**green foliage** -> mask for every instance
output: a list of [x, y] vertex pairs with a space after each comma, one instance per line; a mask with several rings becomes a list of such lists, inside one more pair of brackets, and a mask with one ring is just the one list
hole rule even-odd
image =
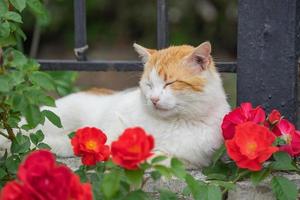
[[50, 149], [49, 145], [43, 143], [44, 135], [41, 130], [32, 130], [40, 124], [43, 124], [46, 118], [51, 122], [58, 127], [62, 127], [59, 117], [49, 110], [43, 110], [40, 106], [55, 106], [55, 102], [53, 98], [48, 95], [49, 91], [56, 91], [57, 89], [54, 79], [47, 73], [38, 71], [40, 66], [35, 60], [27, 58], [21, 51], [17, 50], [17, 41], [25, 40], [26, 37], [20, 26], [23, 22], [22, 17], [22, 12], [28, 8], [37, 16], [43, 19], [47, 18], [43, 3], [39, 0], [0, 0], [0, 129], [1, 137], [5, 137], [11, 141], [10, 150], [10, 154], [5, 154], [0, 160], [0, 187], [4, 185], [6, 181], [14, 178], [19, 165], [24, 156], [33, 150], [38, 149]]
[[298, 193], [297, 186], [291, 181], [286, 178], [278, 176], [274, 176], [271, 181], [271, 183], [272, 189], [275, 194], [277, 199], [280, 200], [295, 200], [297, 199]]
[[144, 170], [139, 169], [137, 170], [125, 170], [125, 174], [129, 181], [131, 185], [138, 187], [141, 185], [143, 180]]
[[60, 119], [56, 114], [51, 111], [47, 110], [43, 110], [42, 113], [50, 122], [59, 128], [62, 128], [61, 120]]
[[116, 195], [119, 190], [120, 186], [120, 176], [119, 178], [118, 174], [110, 173], [108, 173], [104, 175], [103, 181], [101, 185], [101, 189], [103, 193], [106, 198], [107, 199], [111, 199]]
[[186, 175], [185, 167], [182, 162], [175, 158], [172, 158], [171, 161], [171, 169], [174, 175], [179, 178], [182, 179], [184, 179]]
[[10, 3], [20, 12], [24, 11], [23, 10], [26, 6], [26, 0], [10, 0]]
[[254, 185], [257, 185], [267, 177], [269, 176], [267, 175], [270, 175], [271, 170], [269, 168], [265, 168], [265, 169], [260, 170], [262, 171], [252, 172], [251, 175], [251, 180]]
[[296, 164], [293, 161], [289, 154], [285, 152], [276, 152], [273, 156], [275, 160], [271, 165], [270, 167], [275, 170], [297, 170]]
[[78, 88], [74, 87], [73, 84], [77, 78], [78, 77], [78, 73], [74, 72], [48, 72], [48, 73], [52, 78], [53, 79], [56, 86], [56, 90], [59, 96], [64, 96], [71, 93], [79, 91], [78, 90]]

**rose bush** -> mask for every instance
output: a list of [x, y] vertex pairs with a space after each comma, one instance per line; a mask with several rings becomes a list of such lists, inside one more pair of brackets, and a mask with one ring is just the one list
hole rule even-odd
[[[213, 163], [202, 171], [211, 181], [220, 181], [228, 183], [234, 183], [249, 177], [255, 186], [268, 177], [271, 177], [270, 185], [277, 199], [297, 199], [297, 186], [291, 181], [284, 177], [276, 175], [277, 171], [291, 172], [300, 174], [299, 164], [297, 158], [300, 152], [300, 133], [291, 122], [284, 118], [278, 110], [273, 110], [267, 117], [264, 110], [260, 106], [253, 108], [252, 104], [247, 102], [228, 113], [224, 118], [221, 126], [225, 143], [225, 145], [218, 150], [213, 157]], [[221, 159], [226, 153], [230, 159]], [[281, 187], [284, 185], [290, 185], [287, 187]]]
[[[127, 128], [117, 139], [110, 144], [106, 144], [107, 138], [104, 132], [94, 127], [84, 127], [77, 130], [74, 134], [70, 134], [74, 154], [81, 158], [82, 165], [74, 172], [78, 175], [73, 174], [68, 167], [56, 163], [55, 158], [48, 150], [33, 151], [22, 163], [17, 172], [17, 179], [9, 181], [0, 192], [0, 200], [30, 199], [37, 200], [53, 200], [57, 199], [80, 200], [88, 200], [94, 198], [95, 200], [130, 199], [148, 200], [152, 197], [143, 190], [147, 181], [151, 179], [155, 181], [162, 177], [169, 178], [174, 176], [186, 182], [187, 187], [180, 194], [201, 200], [209, 196], [211, 200], [220, 200], [225, 197], [228, 190], [234, 189], [236, 182], [248, 178], [256, 185], [267, 177], [271, 177], [270, 185], [278, 199], [296, 199], [298, 191], [294, 183], [283, 177], [276, 175], [277, 171], [293, 172], [300, 173], [299, 164], [296, 159], [300, 152], [299, 146], [300, 140], [299, 133], [293, 124], [283, 117], [279, 111], [274, 110], [267, 116], [261, 107], [254, 108], [250, 103], [245, 103], [225, 116], [222, 125], [223, 134], [225, 142], [223, 146], [214, 153], [211, 165], [201, 170], [206, 177], [206, 181], [197, 180], [186, 171], [183, 164], [177, 158], [171, 158], [169, 167], [160, 163], [168, 158], [164, 156], [155, 156], [153, 152], [155, 142], [153, 137], [140, 127]], [[165, 189], [158, 188], [158, 192], [161, 200], [177, 199], [177, 194]], [[226, 153], [229, 159], [222, 159]], [[289, 187], [281, 187], [286, 184]]]

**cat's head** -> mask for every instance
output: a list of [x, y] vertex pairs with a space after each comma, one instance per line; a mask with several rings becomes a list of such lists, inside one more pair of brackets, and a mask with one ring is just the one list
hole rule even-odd
[[135, 49], [142, 59], [144, 63], [144, 71], [140, 81], [140, 88], [144, 98], [144, 103], [149, 110], [163, 117], [168, 117], [179, 114], [192, 112], [198, 101], [201, 101], [201, 96], [206, 96], [205, 93], [210, 84], [212, 86], [214, 81], [219, 81], [219, 76], [215, 69], [214, 63], [211, 56], [211, 45], [209, 42], [205, 42], [196, 47], [186, 45], [178, 46], [172, 46], [168, 48], [160, 50], [147, 49], [137, 44], [133, 44]]

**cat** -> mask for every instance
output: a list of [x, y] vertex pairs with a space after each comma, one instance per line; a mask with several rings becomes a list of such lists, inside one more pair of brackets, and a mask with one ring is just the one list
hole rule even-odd
[[187, 45], [175, 46], [160, 50], [148, 49], [137, 44], [133, 45], [144, 64], [144, 70], [138, 87], [119, 92], [101, 94], [101, 92], [80, 92], [72, 94], [57, 100], [55, 108], [41, 107], [54, 112], [62, 119], [63, 129], [58, 129], [47, 120], [43, 126], [36, 127], [45, 133], [45, 142], [52, 147], [52, 151], [59, 156], [68, 157], [74, 155], [67, 134], [83, 126], [89, 126], [98, 127], [108, 135], [108, 145], [119, 136], [125, 128], [139, 126], [145, 129], [147, 133], [153, 135], [155, 139], [155, 150], [169, 156], [174, 156], [182, 160], [190, 166], [201, 167], [209, 165], [213, 153], [223, 142], [220, 125], [223, 117], [230, 109], [222, 84], [220, 76], [216, 69], [211, 53], [211, 46], [210, 42], [205, 42], [196, 47]]

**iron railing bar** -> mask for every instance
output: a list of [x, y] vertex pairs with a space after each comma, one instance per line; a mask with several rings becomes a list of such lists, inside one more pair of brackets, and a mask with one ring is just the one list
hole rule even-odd
[[166, 2], [168, 0], [157, 0], [157, 47], [158, 49], [162, 49], [168, 46], [168, 14]]
[[87, 42], [86, 23], [86, 4], [85, 0], [74, 0], [74, 18], [75, 38], [75, 47], [74, 51], [76, 59], [80, 61], [87, 60], [86, 52], [88, 48]]
[[[40, 69], [44, 71], [109, 71], [113, 70], [118, 71], [141, 71], [143, 70], [143, 66], [142, 62], [138, 61], [105, 61], [101, 60], [87, 61], [65, 60], [38, 60], [41, 66]], [[237, 63], [235, 62], [216, 62], [217, 67], [220, 72], [222, 72], [235, 73], [237, 68]]]

